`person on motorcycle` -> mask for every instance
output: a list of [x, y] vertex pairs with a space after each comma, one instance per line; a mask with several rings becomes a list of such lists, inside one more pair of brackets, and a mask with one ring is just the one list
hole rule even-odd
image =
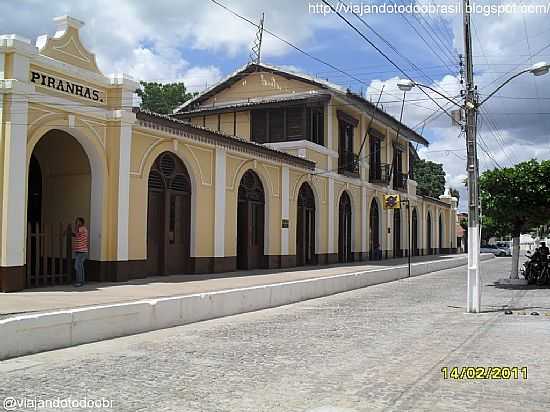
[[537, 249], [543, 260], [546, 261], [548, 258], [549, 253], [550, 255], [550, 249], [547, 247], [545, 242], [540, 242], [540, 245], [538, 249]]

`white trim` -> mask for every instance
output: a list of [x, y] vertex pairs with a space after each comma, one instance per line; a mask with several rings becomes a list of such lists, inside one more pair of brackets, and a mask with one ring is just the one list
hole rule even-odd
[[21, 96], [9, 96], [11, 103], [10, 121], [5, 129], [11, 131], [4, 134], [3, 185], [2, 208], [2, 244], [0, 262], [2, 266], [21, 266], [25, 264], [26, 210], [26, 189], [27, 175], [26, 171], [27, 159], [27, 137], [28, 101]]
[[31, 63], [41, 67], [63, 73], [87, 82], [105, 87], [112, 87], [111, 80], [107, 77], [97, 73], [62, 62], [41, 54], [38, 54], [33, 58]]
[[128, 260], [129, 224], [129, 209], [130, 187], [130, 158], [132, 143], [132, 126], [129, 124], [121, 124], [119, 151], [118, 189], [117, 233], [117, 260], [122, 261]]
[[79, 114], [95, 118], [104, 121], [116, 117], [115, 112], [117, 111], [112, 111], [106, 108], [92, 106], [88, 104], [81, 103], [77, 101], [40, 93], [36, 92], [33, 85], [33, 91], [29, 98], [29, 102], [48, 106], [57, 109], [65, 107], [70, 107], [70, 112], [72, 113]]
[[367, 233], [368, 228], [367, 223], [367, 218], [368, 202], [367, 189], [364, 185], [361, 188], [361, 212], [360, 210], [361, 216], [361, 252], [368, 252]]
[[[290, 189], [289, 170], [289, 166], [283, 166], [281, 175], [282, 179], [281, 190], [281, 219], [289, 219], [290, 203]], [[288, 255], [289, 251], [289, 228], [285, 228], [281, 227], [281, 255]]]
[[331, 109], [330, 101], [325, 104], [325, 110], [324, 110], [327, 115], [327, 149], [338, 154], [338, 152], [334, 150], [333, 133], [333, 112]]
[[328, 179], [328, 242], [327, 253], [334, 253], [335, 248], [334, 246], [335, 212], [335, 206], [334, 179], [330, 177]]
[[328, 156], [338, 158], [338, 153], [322, 145], [306, 140], [298, 140], [296, 141], [279, 142], [273, 143], [268, 143], [264, 144], [264, 146], [283, 151], [283, 150], [296, 149], [309, 149]]
[[5, 75], [4, 77], [5, 71], [5, 54], [0, 52], [0, 79], [5, 79]]
[[214, 227], [214, 257], [225, 257], [225, 208], [226, 198], [225, 194], [226, 184], [226, 151], [221, 148], [216, 148], [215, 159], [215, 204]]

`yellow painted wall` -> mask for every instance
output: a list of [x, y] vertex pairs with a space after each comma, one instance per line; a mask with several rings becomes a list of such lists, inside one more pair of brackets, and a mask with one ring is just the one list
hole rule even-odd
[[232, 113], [222, 113], [220, 116], [220, 120], [221, 132], [222, 132], [229, 135], [234, 135], [234, 114]]
[[244, 112], [237, 112], [237, 136], [245, 139], [250, 140], [250, 130], [251, 132], [250, 123], [250, 114], [249, 110]]
[[175, 139], [168, 137], [161, 138], [147, 130], [134, 129], [131, 162], [130, 204], [129, 254], [131, 259], [144, 259], [146, 255], [148, 177], [151, 166], [159, 155], [166, 151], [174, 153], [180, 158], [186, 167], [192, 182], [192, 216], [196, 223], [196, 229], [192, 234], [191, 242], [195, 244], [195, 250], [193, 255], [198, 257], [213, 256], [214, 248], [214, 169], [214, 150], [210, 147], [182, 142], [174, 143]]

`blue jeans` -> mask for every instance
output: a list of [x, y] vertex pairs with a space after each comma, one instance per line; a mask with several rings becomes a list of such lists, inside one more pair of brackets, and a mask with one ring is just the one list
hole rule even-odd
[[75, 260], [75, 265], [74, 267], [76, 271], [76, 282], [79, 283], [84, 283], [85, 281], [85, 274], [84, 263], [87, 259], [88, 257], [88, 253], [86, 252], [75, 252], [74, 251], [73, 256]]

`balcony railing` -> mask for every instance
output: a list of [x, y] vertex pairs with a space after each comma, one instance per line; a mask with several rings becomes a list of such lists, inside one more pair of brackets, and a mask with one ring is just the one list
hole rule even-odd
[[352, 152], [345, 152], [339, 154], [339, 164], [338, 173], [354, 177], [359, 177], [359, 160], [358, 155]]
[[407, 191], [407, 188], [408, 174], [396, 172], [394, 172], [393, 179], [393, 188], [400, 191]]
[[390, 181], [391, 171], [391, 164], [381, 164], [371, 163], [369, 170], [369, 182], [377, 184], [388, 185]]

